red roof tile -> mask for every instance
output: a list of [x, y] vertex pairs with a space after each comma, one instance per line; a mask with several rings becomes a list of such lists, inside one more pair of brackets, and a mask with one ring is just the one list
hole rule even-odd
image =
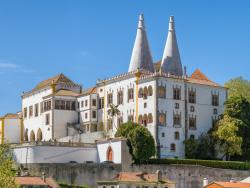
[[210, 186], [212, 187], [214, 185], [218, 185], [222, 187], [223, 188], [250, 188], [250, 183], [234, 182], [214, 182], [210, 184], [205, 187], [206, 188], [206, 187], [209, 188]]
[[53, 178], [49, 178], [51, 177], [45, 179], [45, 181], [43, 181], [41, 177], [15, 177], [15, 180], [16, 184], [21, 185], [46, 185], [50, 187], [48, 188], [60, 188], [60, 186], [55, 182]]

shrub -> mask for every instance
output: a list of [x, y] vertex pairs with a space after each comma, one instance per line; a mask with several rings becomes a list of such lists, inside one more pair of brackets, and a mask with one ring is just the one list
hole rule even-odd
[[250, 162], [246, 162], [228, 161], [210, 160], [205, 160], [187, 159], [149, 159], [147, 162], [147, 164], [174, 164], [193, 165], [198, 165], [215, 168], [229, 169], [240, 170], [250, 170]]

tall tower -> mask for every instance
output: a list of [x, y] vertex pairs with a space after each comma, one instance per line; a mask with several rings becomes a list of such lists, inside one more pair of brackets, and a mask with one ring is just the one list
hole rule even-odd
[[144, 19], [142, 13], [139, 17], [139, 21], [137, 31], [136, 37], [133, 49], [131, 58], [128, 72], [135, 71], [138, 69], [142, 69], [147, 70], [151, 72], [154, 72], [154, 69], [153, 62], [149, 46], [147, 38], [147, 36], [144, 24]]
[[167, 39], [163, 55], [161, 63], [161, 71], [172, 74], [178, 76], [182, 76], [183, 74], [182, 66], [179, 51], [176, 36], [175, 31], [174, 20], [174, 16], [170, 16], [169, 27]]

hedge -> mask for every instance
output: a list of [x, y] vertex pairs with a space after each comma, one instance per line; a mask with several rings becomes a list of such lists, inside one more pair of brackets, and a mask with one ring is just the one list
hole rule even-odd
[[62, 188], [89, 188], [87, 186], [83, 185], [84, 186], [72, 185], [63, 183], [59, 183], [59, 186]]
[[198, 165], [215, 168], [229, 169], [240, 170], [250, 170], [250, 162], [246, 162], [230, 161], [211, 160], [206, 160], [188, 159], [151, 159], [144, 164], [174, 164], [193, 165]]

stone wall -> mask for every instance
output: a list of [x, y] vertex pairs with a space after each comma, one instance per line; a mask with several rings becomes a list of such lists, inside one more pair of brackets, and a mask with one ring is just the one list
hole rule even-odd
[[40, 175], [44, 171], [47, 175], [52, 176], [58, 181], [69, 183], [80, 184], [78, 185], [86, 184], [92, 187], [96, 187], [95, 182], [99, 180], [112, 179], [115, 175], [121, 171], [139, 171], [148, 172], [152, 173], [159, 169], [162, 170], [164, 176], [177, 183], [176, 188], [201, 188], [203, 179], [205, 177], [209, 179], [209, 183], [215, 180], [228, 181], [232, 178], [236, 180], [241, 180], [249, 176], [250, 176], [250, 171], [231, 170], [223, 169], [218, 169], [206, 167], [191, 165], [145, 165], [124, 166], [117, 164], [29, 164], [29, 170], [32, 175]]

